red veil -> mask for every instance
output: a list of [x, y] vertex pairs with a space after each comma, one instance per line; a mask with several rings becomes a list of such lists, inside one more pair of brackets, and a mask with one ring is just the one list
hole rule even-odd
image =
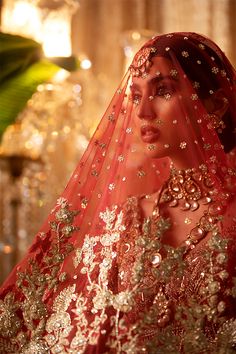
[[87, 149], [59, 199], [35, 239], [23, 261], [15, 267], [1, 289], [0, 312], [0, 353], [179, 353], [232, 353], [236, 346], [235, 329], [235, 305], [236, 289], [234, 261], [236, 220], [234, 216], [236, 181], [235, 167], [236, 89], [235, 71], [222, 51], [211, 40], [194, 33], [175, 33], [155, 37], [145, 44], [136, 55], [131, 66], [114, 95]]

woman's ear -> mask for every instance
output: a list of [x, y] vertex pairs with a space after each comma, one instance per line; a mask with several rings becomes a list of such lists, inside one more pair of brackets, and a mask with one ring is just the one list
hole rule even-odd
[[220, 118], [222, 118], [228, 109], [229, 105], [228, 100], [225, 96], [223, 89], [219, 89], [216, 91], [209, 97], [205, 100], [205, 106], [209, 114], [214, 114]]

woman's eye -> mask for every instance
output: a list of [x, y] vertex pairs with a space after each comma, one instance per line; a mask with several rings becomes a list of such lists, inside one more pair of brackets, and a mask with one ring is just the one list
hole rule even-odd
[[135, 93], [131, 95], [131, 99], [134, 104], [137, 105], [139, 104], [141, 99], [141, 95], [137, 93], [136, 95]]
[[155, 94], [157, 96], [165, 96], [163, 97], [167, 96], [172, 95], [170, 94], [174, 91], [169, 87], [165, 86], [161, 87], [158, 87]]

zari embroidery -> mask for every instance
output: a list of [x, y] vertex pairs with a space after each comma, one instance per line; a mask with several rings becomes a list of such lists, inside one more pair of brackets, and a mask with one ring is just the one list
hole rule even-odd
[[[195, 251], [184, 258], [184, 246], [176, 249], [160, 242], [162, 237], [170, 225], [169, 220], [152, 218], [142, 220], [137, 198], [129, 198], [121, 211], [117, 206], [100, 213], [100, 217], [104, 224], [103, 233], [95, 236], [87, 235], [81, 248], [75, 250], [73, 258], [76, 276], [54, 298], [50, 311], [44, 300], [48, 288], [46, 280], [36, 263], [32, 261], [30, 274], [22, 272], [18, 276], [18, 285], [25, 297], [24, 303], [14, 302], [14, 295], [9, 292], [4, 301], [0, 303], [1, 314], [7, 329], [2, 332], [8, 340], [0, 343], [0, 349], [5, 352], [36, 353], [84, 353], [88, 345], [97, 346], [101, 337], [106, 343], [107, 353], [136, 353], [145, 352], [152, 353], [152, 348], [162, 348], [162, 353], [176, 353], [182, 350], [190, 350], [192, 343], [201, 351], [205, 344], [214, 351], [217, 346], [224, 348], [235, 345], [233, 330], [235, 323], [229, 320], [225, 322], [229, 299], [236, 296], [236, 280], [231, 289], [225, 285], [229, 281], [227, 248], [228, 241], [222, 239], [218, 231], [214, 228], [214, 234], [203, 253]], [[158, 268], [152, 263], [153, 255], [164, 246], [165, 256]], [[55, 271], [52, 281], [60, 289]], [[26, 322], [31, 332], [31, 339], [22, 322]], [[57, 256], [53, 263], [47, 259], [47, 263], [58, 267]], [[19, 318], [17, 312], [22, 310], [23, 318]], [[201, 336], [201, 341], [197, 340], [196, 333]], [[61, 285], [68, 280], [65, 276]], [[85, 283], [80, 290], [80, 282]], [[216, 330], [219, 335], [214, 337]], [[59, 212], [60, 219], [63, 212]]]
[[[34, 259], [29, 259], [28, 268], [24, 270], [18, 269], [17, 278], [17, 292], [21, 301], [14, 302], [14, 294], [9, 291], [4, 300], [1, 300], [0, 313], [0, 322], [4, 329], [1, 333], [4, 338], [0, 344], [0, 352], [12, 352], [9, 340], [14, 346], [14, 352], [27, 353], [36, 353], [47, 352], [48, 347], [43, 337], [47, 323], [48, 311], [45, 302], [46, 297], [53, 294], [61, 283], [66, 280], [66, 273], [60, 272], [60, 266], [66, 256], [73, 251], [73, 245], [68, 241], [72, 233], [79, 229], [73, 223], [78, 211], [70, 211], [67, 201], [60, 199], [56, 207], [56, 217], [55, 221], [51, 222], [51, 229], [49, 233], [44, 235], [40, 233], [38, 238], [31, 248], [32, 252], [37, 246], [39, 251]], [[54, 236], [54, 242], [49, 241]]]

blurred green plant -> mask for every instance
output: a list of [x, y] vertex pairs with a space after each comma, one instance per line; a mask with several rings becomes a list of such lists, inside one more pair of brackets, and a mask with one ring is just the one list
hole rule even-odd
[[0, 138], [7, 127], [7, 126], [13, 123], [18, 115], [23, 109], [27, 102], [36, 90], [38, 85], [45, 82], [50, 81], [60, 68], [63, 68], [69, 71], [77, 70], [79, 67], [79, 63], [77, 59], [72, 56], [68, 58], [45, 58], [40, 44], [31, 39], [20, 36], [0, 32]]

